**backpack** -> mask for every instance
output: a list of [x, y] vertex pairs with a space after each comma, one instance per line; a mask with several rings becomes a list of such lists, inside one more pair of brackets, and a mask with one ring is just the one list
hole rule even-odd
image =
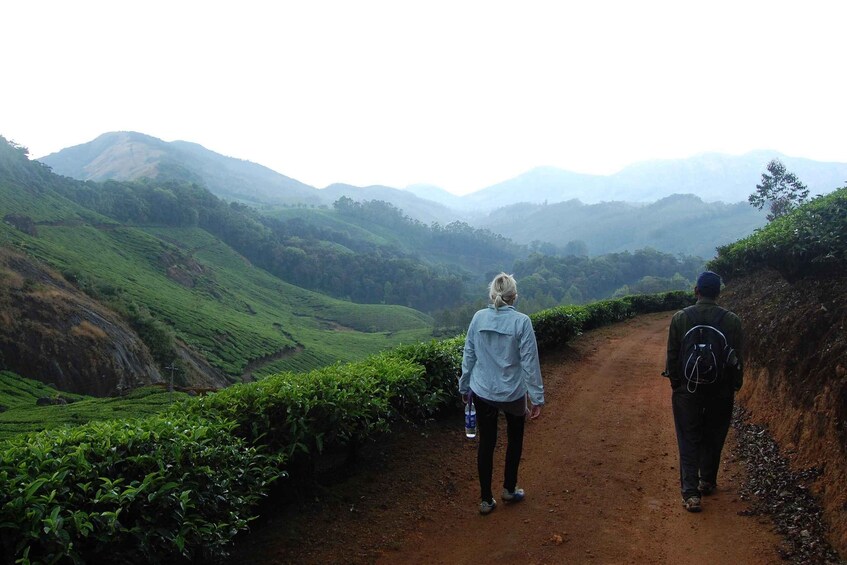
[[734, 348], [729, 344], [719, 325], [728, 311], [719, 307], [716, 319], [709, 324], [706, 320], [700, 319], [701, 315], [695, 306], [689, 306], [683, 310], [693, 326], [685, 334], [682, 340], [680, 358], [682, 365], [682, 374], [687, 384], [687, 390], [692, 393], [696, 391], [698, 386], [702, 384], [714, 384], [720, 381], [723, 376], [727, 366], [736, 366], [737, 358]]

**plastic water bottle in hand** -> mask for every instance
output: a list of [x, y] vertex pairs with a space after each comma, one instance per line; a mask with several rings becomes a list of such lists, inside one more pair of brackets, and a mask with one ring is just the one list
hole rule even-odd
[[476, 410], [473, 401], [469, 398], [468, 402], [465, 409], [465, 433], [468, 438], [475, 438], [476, 434]]

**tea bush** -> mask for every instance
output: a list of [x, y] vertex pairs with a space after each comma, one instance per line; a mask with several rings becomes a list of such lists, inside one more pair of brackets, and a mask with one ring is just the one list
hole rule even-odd
[[457, 379], [461, 372], [464, 337], [459, 336], [438, 341], [436, 340], [412, 345], [400, 346], [393, 350], [393, 354], [410, 362], [422, 365], [424, 369], [424, 383], [423, 392], [414, 398], [407, 397], [396, 405], [400, 413], [420, 421], [431, 416], [440, 408], [449, 404], [456, 394]]
[[173, 558], [211, 558], [223, 555], [235, 534], [247, 528], [251, 510], [280, 473], [280, 457], [267, 455], [232, 434], [233, 423], [187, 415], [170, 415], [143, 419], [102, 422], [18, 436], [0, 445], [0, 554], [4, 563], [111, 562], [148, 563], [171, 562]]
[[693, 296], [690, 292], [675, 291], [651, 295], [636, 295], [623, 297], [618, 299], [598, 301], [584, 306], [562, 306], [539, 312], [531, 316], [539, 349], [544, 350], [565, 345], [569, 341], [583, 332], [627, 319], [636, 315], [680, 309], [694, 302]]
[[388, 421], [399, 414], [397, 408], [407, 404], [409, 399], [423, 398], [425, 391], [424, 367], [388, 352], [372, 356], [361, 362], [332, 365], [303, 374], [285, 373], [268, 377], [259, 382], [235, 385], [214, 394], [187, 401], [182, 409], [197, 415], [221, 417], [235, 422], [234, 433], [252, 443], [264, 444], [288, 456], [299, 453], [316, 455], [329, 446], [346, 445], [349, 441], [387, 430]]
[[750, 236], [734, 243], [718, 248], [718, 256], [709, 263], [709, 268], [719, 273], [726, 279], [763, 267], [774, 268], [789, 281], [820, 270], [835, 269], [844, 270], [847, 265], [847, 186], [824, 196], [817, 197], [788, 214], [776, 219]]
[[582, 333], [584, 324], [588, 317], [588, 312], [585, 307], [577, 306], [561, 306], [535, 313], [531, 317], [539, 350], [543, 351], [555, 346], [561, 346]]

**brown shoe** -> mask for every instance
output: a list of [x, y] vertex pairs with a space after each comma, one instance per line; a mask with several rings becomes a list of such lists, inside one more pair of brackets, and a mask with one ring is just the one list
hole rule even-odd
[[701, 505], [701, 501], [700, 497], [694, 496], [688, 498], [683, 501], [683, 506], [687, 511], [692, 513], [701, 512], [702, 508]]

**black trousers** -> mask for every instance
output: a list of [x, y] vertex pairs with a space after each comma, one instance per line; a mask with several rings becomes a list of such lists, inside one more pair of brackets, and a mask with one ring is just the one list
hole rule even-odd
[[[481, 398], [474, 396], [474, 402], [476, 406], [479, 440], [477, 461], [481, 496], [481, 500], [487, 501], [493, 498], [492, 488], [493, 458], [497, 440], [499, 408]], [[503, 486], [511, 492], [516, 488], [518, 471], [521, 455], [526, 415], [518, 416], [506, 412], [507, 436], [504, 481]]]
[[734, 401], [734, 395], [711, 395], [698, 392], [692, 394], [685, 390], [675, 390], [672, 395], [672, 405], [679, 451], [680, 482], [683, 499], [699, 495], [698, 485], [699, 479], [716, 485], [721, 455], [731, 420]]

